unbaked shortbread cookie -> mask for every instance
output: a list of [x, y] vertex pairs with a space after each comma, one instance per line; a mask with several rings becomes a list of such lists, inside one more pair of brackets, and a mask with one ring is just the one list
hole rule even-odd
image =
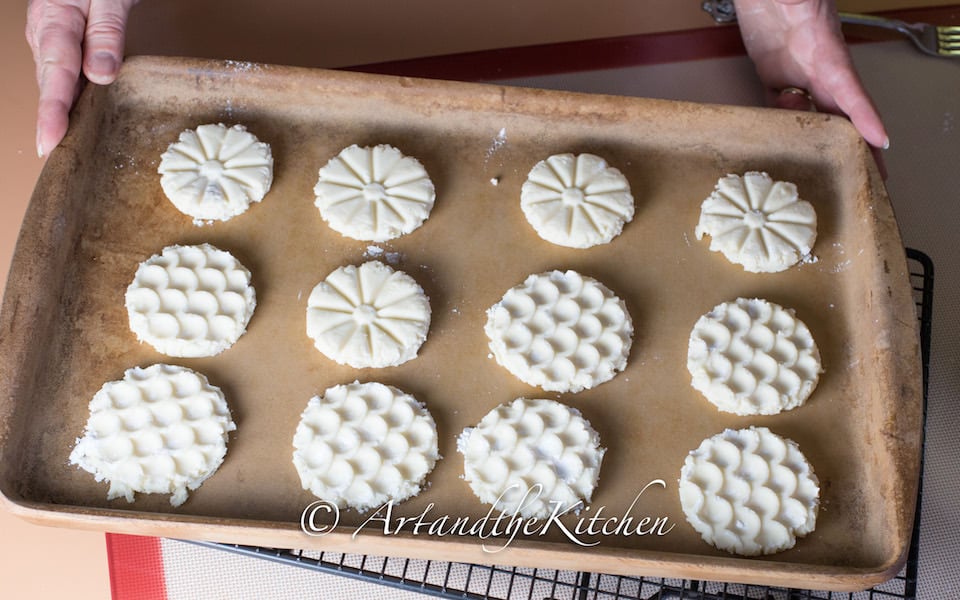
[[132, 503], [136, 492], [171, 494], [170, 503], [179, 507], [187, 498], [188, 490], [195, 490], [220, 467], [225, 457], [228, 433], [236, 428], [221, 390], [210, 384], [205, 376], [180, 366], [158, 364], [145, 368], [134, 367], [126, 371], [122, 380], [105, 383], [89, 404], [90, 414], [83, 437], [78, 439], [70, 457], [70, 462], [95, 475], [96, 481], [109, 481], [108, 501], [122, 496]]
[[232, 346], [245, 331], [256, 305], [255, 291], [250, 282], [250, 272], [233, 256], [208, 244], [195, 246], [171, 246], [140, 264], [133, 281], [127, 288], [125, 300], [130, 326], [138, 339], [149, 344], [164, 355], [179, 357], [198, 357], [213, 356]]
[[261, 201], [272, 185], [273, 173], [273, 159], [270, 146], [260, 141], [242, 125], [207, 124], [183, 132], [162, 156], [158, 170], [161, 175], [161, 186], [166, 195], [179, 210], [199, 221], [225, 221], [246, 211], [251, 203]]
[[429, 301], [423, 290], [412, 277], [401, 271], [397, 271], [378, 261], [369, 261], [357, 267], [352, 265], [338, 268], [314, 288], [308, 299], [307, 316], [307, 334], [313, 339], [317, 349], [330, 359], [356, 368], [396, 366], [415, 358], [428, 333], [431, 317]]
[[348, 507], [364, 511], [391, 501], [399, 502], [418, 494], [425, 479], [438, 459], [438, 437], [435, 422], [424, 406], [411, 396], [396, 388], [378, 383], [355, 383], [347, 385], [338, 385], [311, 399], [301, 418], [294, 437], [293, 462], [299, 474], [303, 488], [341, 508]]
[[704, 441], [686, 457], [680, 474], [679, 491], [682, 509], [688, 521], [707, 543], [727, 552], [749, 556], [775, 553], [794, 547], [797, 538], [811, 533], [815, 528], [819, 502], [819, 482], [810, 465], [794, 441], [780, 437], [762, 426], [738, 430], [727, 430]]
[[698, 241], [706, 234], [711, 236], [710, 250], [720, 252], [731, 262], [742, 265], [748, 272], [779, 272], [787, 269], [810, 255], [817, 236], [817, 217], [812, 204], [799, 198], [796, 186], [792, 183], [772, 180], [765, 172], [747, 172], [742, 177], [732, 174], [720, 179], [713, 193], [702, 203], [700, 219], [695, 231]]
[[608, 165], [604, 159], [592, 154], [560, 154], [551, 156], [533, 167], [521, 189], [521, 207], [527, 219], [541, 238], [558, 245], [576, 248], [585, 248], [610, 242], [634, 216], [634, 202], [627, 180], [619, 170]]
[[692, 376], [692, 385], [722, 411], [742, 415], [770, 415], [801, 406], [815, 389], [822, 369], [819, 351], [807, 326], [795, 316], [794, 311], [761, 299], [738, 298], [734, 301], [720, 304], [698, 319], [691, 333], [688, 346], [687, 367]]
[[525, 383], [550, 391], [575, 392], [594, 387], [609, 380], [625, 368], [632, 342], [633, 326], [624, 302], [598, 281], [569, 270], [565, 272], [554, 271], [528, 277], [524, 283], [509, 290], [500, 301], [488, 310], [485, 331], [489, 339], [489, 346], [497, 362]]
[[316, 204], [323, 218], [331, 228], [345, 236], [359, 240], [381, 242], [393, 239], [417, 229], [429, 216], [435, 201], [434, 186], [422, 164], [415, 158], [403, 155], [398, 149], [388, 145], [365, 147], [352, 145], [341, 152], [320, 169], [318, 182], [315, 186]]
[[578, 512], [584, 502], [589, 502], [598, 481], [602, 459], [606, 449], [601, 447], [599, 436], [579, 411], [552, 400], [519, 398], [510, 403], [499, 406], [486, 415], [476, 427], [465, 429], [458, 440], [458, 450], [464, 455], [464, 478], [481, 501], [504, 513], [518, 513], [524, 517], [548, 517], [556, 509], [560, 515], [569, 508]]

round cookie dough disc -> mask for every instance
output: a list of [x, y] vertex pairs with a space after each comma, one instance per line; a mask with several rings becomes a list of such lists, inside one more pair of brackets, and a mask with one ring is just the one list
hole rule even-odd
[[579, 411], [552, 400], [519, 398], [510, 403], [499, 406], [486, 415], [476, 427], [465, 429], [458, 440], [458, 449], [464, 457], [464, 478], [481, 502], [494, 505], [494, 509], [509, 514], [519, 513], [523, 517], [547, 518], [559, 504], [559, 511], [582, 508], [582, 502], [589, 502], [597, 483], [605, 448], [600, 447], [599, 435]]
[[731, 553], [748, 556], [776, 553], [793, 547], [797, 539], [814, 531], [819, 504], [819, 482], [810, 465], [794, 441], [780, 437], [764, 427], [751, 427], [747, 429], [725, 431], [704, 441], [685, 458], [679, 481], [679, 492], [682, 508], [688, 521], [707, 543]]
[[312, 398], [303, 413], [295, 434], [293, 460], [303, 486], [316, 496], [341, 508], [348, 507], [363, 511], [379, 506], [389, 501], [399, 502], [418, 494], [425, 479], [438, 459], [438, 437], [435, 422], [426, 408], [411, 396], [396, 388], [378, 383], [355, 383], [328, 388], [322, 396]]
[[272, 185], [273, 173], [273, 159], [270, 146], [260, 141], [242, 125], [207, 124], [182, 132], [178, 141], [170, 145], [162, 155], [158, 171], [161, 176], [161, 186], [168, 199], [182, 212], [199, 221], [225, 221], [246, 211], [251, 203], [261, 201]]
[[731, 262], [742, 265], [748, 272], [775, 272], [784, 271], [811, 254], [817, 235], [817, 216], [812, 204], [799, 198], [796, 186], [792, 183], [773, 180], [767, 173], [747, 172], [742, 177], [732, 174], [720, 179], [713, 193], [702, 203], [700, 219], [695, 231], [698, 241], [706, 234], [711, 236], [710, 250], [720, 252]]
[[245, 331], [256, 306], [255, 292], [250, 282], [250, 272], [233, 256], [208, 244], [195, 246], [171, 246], [140, 264], [133, 281], [127, 288], [125, 299], [131, 329], [141, 341], [148, 343], [161, 353], [176, 357], [203, 357], [216, 355], [233, 345]]
[[370, 261], [359, 266], [349, 265], [336, 270], [314, 288], [308, 300], [307, 317], [307, 334], [313, 339], [317, 349], [330, 359], [356, 368], [396, 366], [415, 358], [428, 333], [431, 317], [429, 301], [423, 290], [412, 277], [377, 261]]
[[567, 247], [582, 248], [608, 243], [621, 232], [624, 224], [630, 222], [634, 215], [634, 202], [628, 182], [619, 170], [609, 166], [601, 157], [590, 154], [561, 154], [550, 156], [533, 167], [521, 189], [521, 207], [527, 219], [541, 238], [552, 243]]
[[183, 367], [158, 364], [147, 368], [133, 368], [126, 371], [122, 380], [106, 382], [89, 404], [90, 414], [83, 437], [78, 439], [69, 459], [71, 463], [95, 475], [96, 480], [110, 482], [107, 500], [123, 497], [133, 503], [135, 492], [171, 494], [170, 503], [177, 507], [186, 500], [188, 490], [195, 490], [220, 467], [225, 456], [228, 433], [236, 429], [221, 390], [210, 384], [205, 376]]
[[323, 218], [331, 228], [345, 236], [364, 241], [383, 242], [414, 231], [428, 218], [435, 201], [434, 186], [422, 164], [416, 158], [405, 156], [397, 149], [388, 145], [365, 147], [352, 145], [341, 152], [320, 169], [318, 182], [315, 186], [316, 204]]
[[735, 301], [720, 304], [699, 319], [691, 332], [688, 347], [687, 367], [692, 377], [692, 385], [722, 411], [742, 415], [771, 415], [801, 406], [815, 389], [822, 371], [819, 351], [807, 326], [795, 316], [794, 311], [764, 300], [739, 298]]
[[553, 271], [528, 277], [524, 283], [508, 290], [501, 300], [488, 310], [485, 328], [491, 351], [497, 362], [522, 381], [548, 391], [575, 392], [591, 388], [611, 379], [625, 368], [632, 342], [633, 326], [624, 302], [598, 281], [573, 271]]

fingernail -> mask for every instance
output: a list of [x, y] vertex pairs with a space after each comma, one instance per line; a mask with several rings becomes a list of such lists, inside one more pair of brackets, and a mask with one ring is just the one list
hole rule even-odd
[[94, 54], [90, 59], [89, 65], [91, 70], [97, 74], [104, 75], [111, 75], [116, 72], [118, 65], [117, 61], [111, 53], [105, 51], [101, 51]]
[[883, 146], [881, 147], [885, 150], [889, 149], [890, 145], [890, 140], [888, 136], [885, 140]]
[[36, 141], [36, 146], [38, 158], [43, 158], [44, 154], [42, 144], [39, 137], [39, 133], [38, 133]]

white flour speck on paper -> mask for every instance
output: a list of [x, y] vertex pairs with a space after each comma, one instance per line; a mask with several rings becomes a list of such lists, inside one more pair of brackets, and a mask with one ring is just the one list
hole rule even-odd
[[501, 128], [489, 147], [486, 152], [486, 160], [490, 160], [494, 154], [503, 148], [507, 140], [507, 135], [506, 128]]
[[237, 72], [254, 72], [262, 70], [262, 64], [247, 61], [225, 60], [224, 63], [225, 66], [232, 69]]
[[113, 152], [113, 165], [115, 170], [129, 169], [138, 173], [138, 161], [135, 156], [123, 151], [117, 150]]
[[851, 266], [852, 262], [849, 258], [847, 260], [839, 262], [830, 270], [834, 273], [840, 273], [845, 271]]
[[376, 258], [382, 256], [384, 253], [384, 249], [374, 245], [369, 245], [366, 249], [363, 256], [366, 258]]
[[387, 263], [393, 266], [399, 265], [402, 257], [401, 253], [397, 252], [387, 252], [383, 254]]

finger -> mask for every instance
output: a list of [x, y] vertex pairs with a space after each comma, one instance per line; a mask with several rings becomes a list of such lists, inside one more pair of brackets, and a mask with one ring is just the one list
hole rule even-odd
[[875, 147], [882, 148], [889, 148], [889, 139], [881, 118], [877, 110], [860, 81], [853, 71], [848, 71], [843, 73], [838, 73], [832, 81], [828, 84], [827, 89], [841, 111], [848, 116], [852, 123], [868, 143]]
[[81, 67], [81, 49], [85, 20], [84, 14], [79, 6], [46, 5], [35, 31], [37, 77], [40, 90], [38, 106], [37, 129], [37, 153], [42, 156], [50, 151], [62, 140], [67, 128], [69, 110], [72, 104]]
[[845, 114], [868, 143], [875, 147], [885, 148], [889, 146], [889, 139], [879, 114], [857, 74], [848, 50], [841, 39], [835, 38], [824, 44], [824, 48], [819, 58], [817, 71], [820, 81], [820, 87], [823, 94], [829, 97], [840, 113]]
[[126, 23], [131, 3], [126, 0], [91, 0], [89, 13], [86, 26], [84, 42], [83, 72], [90, 81], [97, 84], [109, 84], [115, 79], [122, 61]]
[[27, 8], [27, 19], [25, 31], [25, 37], [36, 61], [38, 51], [36, 31], [44, 9], [43, 3], [37, 0], [29, 0]]

